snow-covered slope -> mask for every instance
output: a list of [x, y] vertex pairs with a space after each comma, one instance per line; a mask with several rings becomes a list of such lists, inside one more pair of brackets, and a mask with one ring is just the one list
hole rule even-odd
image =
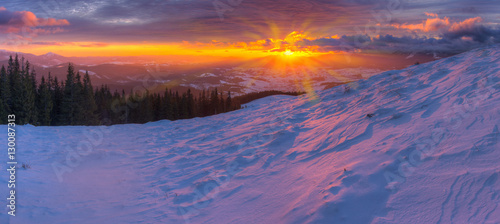
[[[31, 169], [19, 169], [17, 175], [17, 217], [11, 217], [2, 212], [0, 223], [285, 223], [500, 223], [500, 147], [499, 141], [500, 106], [500, 46], [486, 49], [479, 49], [449, 58], [396, 71], [389, 71], [364, 80], [301, 97], [275, 96], [252, 102], [245, 109], [211, 117], [177, 121], [162, 121], [139, 125], [119, 125], [108, 127], [17, 127], [18, 161], [31, 164]], [[7, 173], [1, 172], [1, 194], [7, 197]], [[0, 143], [6, 146], [6, 137], [2, 137]]]

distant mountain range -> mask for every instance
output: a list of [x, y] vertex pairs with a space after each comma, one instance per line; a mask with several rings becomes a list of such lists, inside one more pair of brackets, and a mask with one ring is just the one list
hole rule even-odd
[[426, 62], [435, 59], [430, 55], [418, 55], [410, 57], [406, 55], [387, 55], [383, 57], [379, 55], [366, 55], [350, 56], [349, 61], [342, 58], [325, 55], [314, 59], [318, 62], [312, 70], [304, 61], [299, 60], [294, 65], [300, 69], [288, 68], [282, 71], [276, 71], [272, 66], [279, 60], [279, 56], [274, 56], [244, 61], [233, 58], [189, 56], [137, 56], [115, 57], [66, 57], [51, 52], [41, 55], [0, 50], [0, 64], [7, 65], [9, 57], [15, 55], [28, 61], [35, 67], [38, 79], [50, 73], [61, 81], [65, 79], [68, 63], [74, 63], [76, 71], [84, 73], [88, 71], [94, 85], [108, 85], [111, 89], [128, 92], [134, 89], [146, 88], [153, 92], [159, 92], [168, 87], [175, 90], [184, 91], [189, 88], [196, 92], [200, 90], [211, 88], [218, 88], [223, 91], [232, 91], [235, 95], [251, 92], [269, 90], [296, 91], [304, 91], [306, 87], [319, 90], [367, 77], [385, 70], [404, 68], [417, 62]]

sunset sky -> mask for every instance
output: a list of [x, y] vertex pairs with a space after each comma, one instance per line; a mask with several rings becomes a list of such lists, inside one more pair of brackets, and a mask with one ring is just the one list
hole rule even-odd
[[1, 1], [0, 6], [0, 49], [37, 54], [52, 52], [66, 56], [124, 56], [147, 55], [212, 55], [234, 57], [253, 57], [280, 54], [306, 56], [321, 54], [337, 54], [357, 52], [378, 53], [426, 53], [455, 54], [478, 46], [500, 43], [500, 3], [496, 0], [467, 1], [463, 0], [389, 0], [385, 1], [365, 0], [342, 0], [338, 1], [310, 0], [151, 0], [144, 1], [130, 0], [27, 0], [23, 1]]

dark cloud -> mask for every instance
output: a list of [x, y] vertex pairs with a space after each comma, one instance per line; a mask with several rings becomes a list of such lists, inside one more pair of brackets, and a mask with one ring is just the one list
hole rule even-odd
[[[378, 7], [381, 2], [373, 1], [365, 1], [353, 2], [345, 0], [341, 1], [311, 0], [263, 0], [257, 1], [243, 0], [238, 4], [231, 4], [226, 0], [184, 0], [180, 1], [172, 0], [155, 1], [151, 0], [142, 1], [128, 0], [92, 1], [62, 1], [58, 0], [50, 1], [28, 0], [21, 4], [17, 2], [9, 2], [3, 3], [8, 9], [23, 10], [31, 10], [39, 15], [68, 19], [73, 25], [68, 28], [70, 32], [85, 36], [95, 35], [98, 39], [114, 39], [118, 41], [135, 41], [137, 36], [147, 32], [151, 35], [143, 35], [143, 41], [177, 41], [181, 40], [194, 41], [209, 41], [215, 37], [220, 38], [250, 40], [255, 36], [276, 38], [287, 34], [295, 30], [310, 29], [320, 32], [330, 31], [343, 32], [351, 32], [352, 23], [363, 23], [363, 17], [369, 17], [369, 13], [361, 13], [371, 7]], [[213, 5], [217, 2], [224, 4], [226, 10], [219, 10]], [[93, 32], [87, 29], [92, 26]]]
[[[482, 46], [489, 44], [493, 44], [500, 43], [500, 30], [488, 29], [484, 27], [475, 27], [474, 30], [466, 30], [446, 33], [440, 38], [415, 37], [407, 36], [397, 37], [389, 34], [372, 38], [365, 35], [343, 36], [337, 39], [329, 38], [322, 38], [314, 40], [303, 40], [303, 46], [321, 46], [320, 51], [342, 51], [353, 52], [357, 51], [372, 52], [374, 51], [382, 53], [429, 54], [437, 54], [442, 56], [446, 56], [456, 54]], [[462, 38], [464, 37], [472, 37], [470, 38]]]
[[453, 30], [444, 33], [444, 38], [453, 40], [460, 39], [465, 39], [469, 38], [476, 42], [489, 44], [494, 43], [500, 43], [500, 29], [494, 29], [486, 27], [482, 25], [475, 25], [468, 27], [463, 27]]
[[[424, 12], [440, 14], [441, 18], [447, 17], [451, 20], [462, 21], [469, 18], [482, 17], [485, 23], [500, 24], [498, 0], [447, 0], [425, 1], [395, 0], [210, 0], [72, 0], [65, 1], [59, 0], [25, 0], [23, 1], [5, 1], [0, 4], [8, 10], [0, 11], [0, 26], [11, 21], [13, 11], [29, 11], [41, 18], [52, 18], [56, 21], [66, 20], [72, 25], [64, 27], [66, 32], [56, 32], [35, 41], [51, 41], [55, 39], [59, 42], [135, 42], [164, 43], [184, 41], [210, 42], [214, 40], [231, 42], [242, 41], [248, 42], [269, 38], [283, 38], [293, 31], [305, 31], [316, 37], [337, 35], [342, 38], [322, 38], [302, 41], [303, 46], [317, 45], [327, 50], [347, 49], [352, 50], [376, 50], [392, 52], [407, 51], [417, 51], [428, 52], [435, 51], [453, 53], [474, 46], [499, 42], [498, 28], [478, 23], [453, 29], [443, 25], [437, 27], [429, 26], [427, 34], [421, 30], [404, 30], [395, 28], [390, 25], [417, 24], [429, 18]], [[213, 5], [222, 5], [222, 10]]]

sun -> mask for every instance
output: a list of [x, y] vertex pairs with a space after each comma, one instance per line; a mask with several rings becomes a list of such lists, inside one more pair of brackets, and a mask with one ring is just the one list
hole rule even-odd
[[286, 49], [286, 50], [281, 52], [280, 55], [284, 57], [285, 58], [296, 58], [311, 57], [317, 55], [319, 55], [319, 53], [317, 53], [305, 50], [298, 50]]
[[293, 56], [295, 52], [292, 51], [288, 49], [282, 53], [284, 54], [282, 55], [289, 56]]

